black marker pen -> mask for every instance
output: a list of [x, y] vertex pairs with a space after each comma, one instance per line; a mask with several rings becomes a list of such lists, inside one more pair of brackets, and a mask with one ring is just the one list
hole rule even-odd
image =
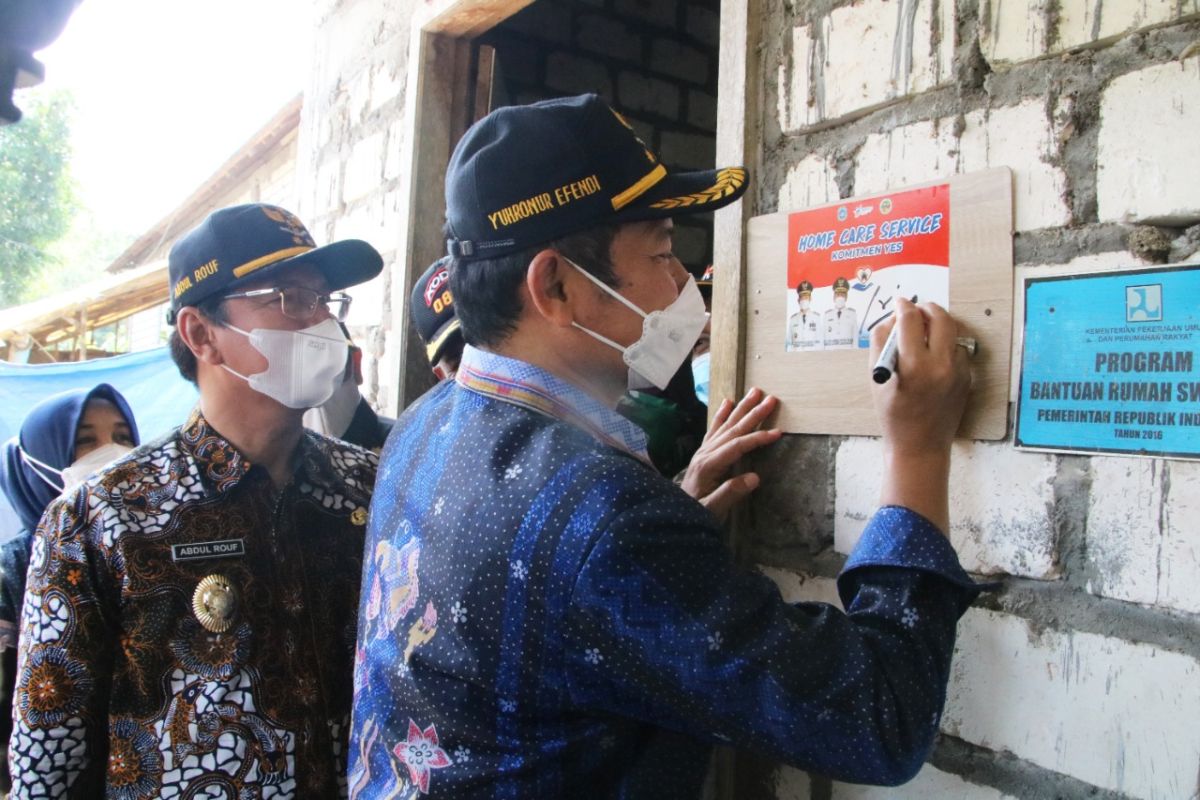
[[[872, 379], [879, 384], [887, 383], [896, 368], [896, 360], [898, 355], [897, 334], [898, 324], [893, 326], [886, 340], [876, 364], [872, 371]], [[977, 341], [970, 337], [956, 337], [956, 345], [966, 349], [969, 357], [974, 357], [978, 348]], [[915, 294], [912, 302], [916, 301]]]
[[[887, 382], [896, 368], [896, 362], [898, 354], [898, 323], [893, 326], [885, 342], [872, 372], [872, 377], [875, 383], [882, 384]], [[912, 295], [911, 302], [916, 303], [918, 295]]]

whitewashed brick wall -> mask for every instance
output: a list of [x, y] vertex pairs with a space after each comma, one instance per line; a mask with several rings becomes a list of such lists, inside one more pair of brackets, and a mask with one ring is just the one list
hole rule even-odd
[[787, 176], [778, 193], [778, 207], [783, 208], [803, 208], [821, 205], [838, 200], [838, 191], [835, 172], [827, 159], [818, 155], [810, 155], [789, 167]]
[[1200, 194], [1195, 187], [1200, 178], [1200, 148], [1195, 146], [1200, 123], [1200, 56], [1149, 68], [1115, 79], [1103, 93], [1097, 162], [1100, 220], [1172, 223], [1200, 218]]
[[993, 750], [1006, 751], [1046, 768], [1110, 790], [1147, 798], [1186, 798], [1194, 796], [1200, 755], [1200, 727], [1194, 723], [1200, 713], [1200, 693], [1190, 689], [1200, 684], [1200, 664], [1193, 658], [1118, 639], [1092, 634], [1036, 628], [1018, 616], [971, 609], [961, 624], [948, 701], [942, 724], [943, 731]]
[[[1123, 2], [1107, 2], [1103, 0], [1063, 0], [1054, 4], [1044, 0], [1027, 0], [1015, 2], [996, 2], [982, 4], [986, 13], [982, 16], [981, 49], [988, 60], [999, 65], [1025, 61], [1096, 43], [1174, 20], [1200, 11], [1196, 0], [1130, 0]], [[1054, 25], [1049, 24], [1048, 11], [1053, 8], [1055, 12]]]
[[821, 113], [816, 107], [816, 100], [811, 82], [813, 50], [813, 44], [810, 39], [810, 25], [801, 25], [791, 28], [791, 57], [782, 60], [777, 69], [776, 81], [777, 95], [776, 111], [779, 125], [784, 132], [792, 133], [818, 122]]
[[811, 779], [807, 774], [795, 769], [784, 767], [779, 769], [773, 777], [772, 786], [775, 796], [781, 800], [807, 800], [811, 795]]
[[1021, 231], [1064, 225], [1070, 219], [1065, 200], [1065, 174], [1051, 160], [1055, 143], [1055, 132], [1042, 100], [1032, 99], [1015, 106], [967, 113], [961, 134], [955, 135], [955, 119], [950, 117], [917, 123], [867, 138], [856, 159], [856, 194], [868, 194], [960, 173], [973, 172], [997, 166], [1009, 166], [1014, 172], [1015, 228]]
[[[893, 0], [832, 0], [828, 3], [788, 3], [764, 20], [761, 53], [767, 82], [761, 127], [764, 132], [755, 214], [798, 209], [1003, 165], [1014, 171], [1014, 308], [1012, 400], [1020, 378], [1023, 278], [1161, 264], [1166, 250], [1145, 245], [1157, 236], [1187, 258], [1200, 229], [1200, 2], [1196, 0], [980, 0], [979, 4]], [[1003, 592], [982, 598], [961, 623], [948, 703], [934, 757], [911, 784], [895, 788], [853, 787], [785, 767], [746, 763], [754, 779], [781, 800], [950, 797], [984, 800], [1018, 797], [1200, 798], [1200, 680], [1200, 463], [1171, 459], [1018, 452], [1010, 438], [1000, 442], [955, 444], [951, 483], [951, 539], [968, 571], [1001, 581]], [[878, 505], [882, 445], [875, 439], [808, 436], [754, 461], [765, 482], [739, 545], [790, 601], [837, 602], [834, 576]], [[801, 478], [813, 508], [774, 508]], [[909, 71], [898, 81], [896, 53], [906, 54]]]
[[1097, 457], [1090, 460], [1093, 480], [1088, 513], [1088, 555], [1098, 572], [1090, 588], [1100, 595], [1145, 604], [1154, 604], [1158, 596], [1158, 581], [1162, 544], [1161, 520], [1164, 467], [1162, 461], [1113, 457]]
[[382, 182], [384, 159], [384, 135], [381, 130], [366, 136], [355, 143], [344, 163], [344, 176], [342, 186], [341, 200], [348, 205], [378, 191]]
[[384, 257], [384, 272], [377, 280], [348, 290], [354, 299], [348, 323], [357, 344], [364, 349], [364, 394], [377, 408], [388, 410], [398, 385], [402, 335], [392, 335], [389, 293], [404, 221], [396, 213], [405, 180], [399, 165], [401, 120], [405, 85], [411, 0], [347, 0], [318, 7], [313, 71], [305, 94], [298, 151], [299, 213], [320, 241], [359, 237], [371, 243]]
[[1200, 527], [1200, 462], [1171, 462], [1169, 466], [1170, 474], [1170, 489], [1164, 500], [1163, 516], [1164, 540], [1160, 557], [1160, 580], [1158, 602], [1165, 606], [1200, 615], [1200, 536], [1196, 535]]
[[902, 97], [936, 87], [951, 78], [955, 16], [953, 3], [932, 3], [927, 0], [868, 0], [836, 8], [821, 20], [814, 38], [811, 26], [798, 26], [792, 30], [792, 58], [779, 67], [780, 104], [778, 108], [781, 129], [791, 132], [866, 111]]
[[1110, 457], [1092, 459], [1092, 484], [1088, 514], [1088, 552], [1095, 571], [1093, 590], [1100, 595], [1142, 604], [1155, 605], [1196, 613], [1200, 611], [1200, 539], [1197, 535], [1200, 506], [1200, 464], [1172, 461]]
[[[1004, 574], [1046, 579], [1057, 577], [1058, 569], [1053, 515], [1055, 466], [1053, 456], [1015, 451], [1008, 443], [965, 442], [954, 446], [950, 485], [951, 539], [966, 570], [982, 574]], [[880, 502], [882, 447], [878, 439], [854, 438], [844, 441], [838, 448], [836, 466], [835, 545], [836, 551], [848, 555]]]
[[965, 781], [959, 776], [944, 772], [927, 764], [912, 781], [900, 787], [872, 787], [835, 783], [832, 792], [832, 800], [930, 800], [934, 798], [952, 798], [956, 800], [1019, 800], [1015, 796], [987, 787]]
[[869, 0], [835, 9], [823, 20], [821, 34], [824, 41], [824, 118], [833, 119], [936, 86], [950, 77], [954, 19], [954, 3], [936, 3], [938, 17], [933, 17], [934, 3], [918, 0]]

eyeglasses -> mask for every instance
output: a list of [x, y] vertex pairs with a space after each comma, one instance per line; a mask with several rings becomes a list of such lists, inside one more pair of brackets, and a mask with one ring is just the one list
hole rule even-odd
[[296, 286], [272, 287], [225, 295], [223, 299], [266, 297], [274, 295], [278, 297], [281, 303], [281, 310], [285, 317], [299, 321], [306, 321], [314, 315], [318, 306], [325, 308], [337, 321], [344, 321], [349, 309], [352, 299], [348, 294], [341, 292], [323, 294], [309, 288]]

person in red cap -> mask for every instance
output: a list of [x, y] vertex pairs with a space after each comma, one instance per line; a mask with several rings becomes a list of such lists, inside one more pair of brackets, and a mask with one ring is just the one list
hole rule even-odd
[[349, 299], [338, 290], [378, 275], [383, 262], [371, 245], [353, 239], [318, 248], [296, 216], [275, 206], [252, 204], [218, 210], [173, 245], [169, 256], [171, 351], [182, 374], [199, 385], [199, 405], [181, 427], [105, 469], [49, 506], [34, 537], [20, 635], [14, 731], [9, 747], [14, 797], [111, 797], [335, 798], [343, 794], [355, 618], [365, 523], [378, 460], [366, 450], [304, 430], [302, 413], [329, 400], [344, 373], [349, 347], [337, 321]]
[[740, 166], [685, 174], [670, 171], [612, 108], [594, 94], [498, 109], [470, 128], [455, 148], [446, 178], [450, 286], [467, 345], [455, 381], [444, 381], [402, 414], [385, 447], [369, 523], [355, 667], [349, 779], [351, 797], [514, 798], [616, 797], [657, 799], [699, 797], [713, 745], [729, 745], [844, 780], [897, 783], [914, 775], [930, 750], [945, 696], [956, 623], [977, 592], [945, 538], [950, 443], [965, 401], [970, 369], [956, 354], [953, 321], [940, 309], [900, 306], [902, 382], [882, 395], [888, 473], [884, 501], [839, 580], [846, 613], [826, 604], [786, 604], [769, 578], [737, 568], [725, 545], [719, 519], [759, 483], [758, 475], [733, 473], [738, 459], [779, 439], [780, 431], [758, 429], [778, 404], [758, 390], [714, 407], [713, 425], [678, 487], [652, 467], [643, 432], [613, 408], [631, 386], [667, 387], [708, 321], [700, 291], [673, 255], [671, 217], [720, 209], [742, 196], [748, 176]]

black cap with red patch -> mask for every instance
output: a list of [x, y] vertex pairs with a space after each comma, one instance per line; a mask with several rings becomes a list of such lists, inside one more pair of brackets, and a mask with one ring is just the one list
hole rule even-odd
[[410, 308], [415, 327], [426, 347], [427, 358], [431, 364], [436, 364], [448, 347], [462, 337], [460, 323], [456, 316], [450, 289], [449, 273], [450, 257], [444, 257], [432, 264], [418, 280], [410, 298]]

